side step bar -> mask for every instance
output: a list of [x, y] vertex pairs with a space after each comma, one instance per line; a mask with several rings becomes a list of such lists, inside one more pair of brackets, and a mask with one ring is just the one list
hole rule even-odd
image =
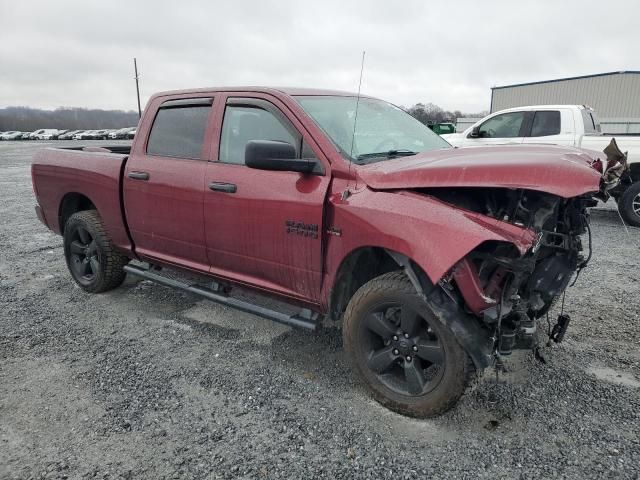
[[186, 291], [203, 297], [215, 302], [232, 307], [239, 310], [294, 327], [307, 329], [312, 331], [316, 329], [318, 315], [310, 310], [306, 309], [302, 309], [298, 314], [290, 315], [257, 305], [235, 298], [226, 295], [198, 285], [192, 285], [154, 273], [149, 270], [130, 265], [125, 265], [124, 270], [128, 273], [170, 287]]

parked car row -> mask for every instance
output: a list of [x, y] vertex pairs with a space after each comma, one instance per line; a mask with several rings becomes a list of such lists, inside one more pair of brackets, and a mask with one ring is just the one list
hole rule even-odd
[[10, 131], [0, 132], [0, 140], [6, 141], [17, 140], [95, 140], [118, 139], [133, 139], [136, 131], [136, 127], [125, 127], [127, 128], [115, 129], [78, 130], [40, 129], [32, 132]]

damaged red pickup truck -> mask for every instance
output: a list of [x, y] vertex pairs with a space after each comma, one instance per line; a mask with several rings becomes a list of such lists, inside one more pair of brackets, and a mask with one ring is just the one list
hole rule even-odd
[[[575, 273], [586, 263], [580, 236], [589, 231], [587, 210], [603, 187], [603, 162], [580, 150], [551, 146], [510, 146], [456, 149], [396, 106], [374, 98], [333, 91], [256, 88], [224, 88], [159, 93], [150, 99], [131, 147], [46, 149], [36, 154], [32, 168], [37, 217], [53, 231], [63, 235], [66, 260], [73, 279], [87, 292], [102, 292], [120, 286], [127, 272], [290, 325], [314, 328], [323, 317], [343, 320], [344, 345], [356, 370], [379, 403], [404, 414], [422, 417], [440, 414], [457, 402], [472, 374], [516, 348], [533, 348], [536, 320], [545, 315]], [[234, 296], [233, 286], [241, 286], [285, 301], [298, 311], [288, 313]], [[164, 273], [168, 270], [202, 275], [202, 282], [189, 282]]]

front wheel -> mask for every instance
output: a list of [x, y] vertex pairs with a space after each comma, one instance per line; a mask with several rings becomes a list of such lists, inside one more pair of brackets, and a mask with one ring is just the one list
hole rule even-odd
[[618, 209], [625, 222], [636, 227], [640, 227], [640, 182], [635, 182], [626, 188], [618, 200]]
[[387, 408], [408, 416], [423, 418], [436, 416], [450, 409], [463, 394], [473, 371], [473, 366], [468, 356], [451, 332], [443, 326], [420, 297], [404, 272], [391, 272], [373, 279], [361, 287], [351, 300], [345, 313], [343, 333], [345, 347], [354, 367], [376, 400]]
[[93, 210], [76, 212], [67, 220], [64, 231], [64, 250], [66, 262], [69, 270], [76, 283], [87, 292], [96, 293], [107, 291], [118, 287], [124, 281], [126, 274], [123, 268], [128, 262], [128, 258], [115, 250], [105, 230], [101, 219], [97, 211]]

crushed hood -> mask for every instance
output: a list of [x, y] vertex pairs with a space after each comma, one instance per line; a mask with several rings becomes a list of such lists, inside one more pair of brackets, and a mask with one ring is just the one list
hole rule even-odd
[[454, 187], [498, 187], [514, 189], [520, 188], [545, 192], [567, 198], [573, 197], [600, 190], [601, 173], [592, 166], [595, 157], [579, 149], [548, 145], [503, 145], [448, 149], [421, 153], [414, 156], [392, 159], [358, 167], [358, 174], [370, 188], [382, 190], [391, 189]]

